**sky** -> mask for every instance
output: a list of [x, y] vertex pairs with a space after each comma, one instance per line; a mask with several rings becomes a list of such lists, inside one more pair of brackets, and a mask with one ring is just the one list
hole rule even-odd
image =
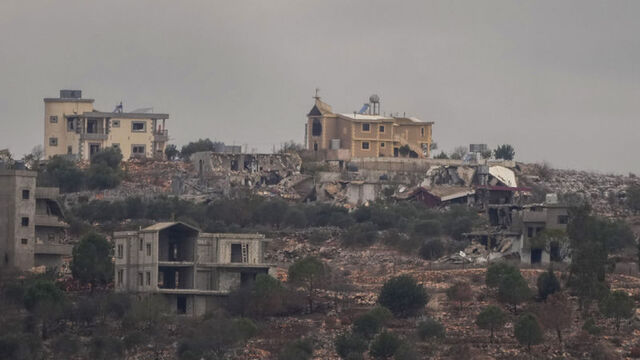
[[350, 113], [359, 109], [372, 93], [381, 96], [381, 112], [401, 113], [434, 122], [433, 137], [442, 151], [471, 143], [486, 143], [492, 148], [505, 142], [514, 146], [517, 160], [528, 162], [550, 162], [551, 166], [625, 174], [640, 171], [640, 162], [632, 156], [640, 134], [640, 26], [638, 1], [542, 0], [471, 1], [283, 0], [210, 1], [124, 0], [100, 1], [74, 0], [1, 0], [0, 7], [0, 146], [20, 156], [43, 142], [44, 97], [57, 97], [60, 89], [81, 89], [84, 97], [95, 99], [95, 108], [109, 112], [122, 100], [125, 111], [148, 107], [171, 115], [167, 123], [171, 142], [180, 145], [199, 138], [208, 138], [267, 152], [289, 140], [303, 143], [306, 115], [312, 106], [315, 91], [338, 112]]

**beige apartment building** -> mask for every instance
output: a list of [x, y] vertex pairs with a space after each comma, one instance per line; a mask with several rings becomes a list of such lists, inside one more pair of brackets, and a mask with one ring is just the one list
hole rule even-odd
[[378, 95], [372, 95], [369, 103], [365, 104], [359, 112], [349, 113], [334, 113], [331, 106], [321, 101], [319, 97], [315, 96], [315, 104], [307, 116], [306, 133], [307, 149], [317, 154], [319, 158], [330, 160], [349, 160], [354, 158], [403, 157], [402, 147], [408, 147], [409, 151], [408, 157], [417, 158], [430, 158], [430, 148], [432, 141], [432, 128], [433, 122], [424, 122], [414, 117], [396, 116], [384, 116], [379, 114], [380, 104]]
[[270, 266], [264, 262], [264, 253], [266, 244], [269, 240], [259, 234], [227, 234], [202, 233], [197, 229], [182, 222], [162, 222], [137, 231], [114, 232], [115, 252], [115, 291], [142, 294], [159, 294], [165, 297], [174, 312], [194, 316], [204, 315], [208, 311], [215, 309], [219, 297], [226, 295], [235, 288], [252, 283], [258, 274], [268, 274]]
[[57, 155], [69, 155], [80, 159], [87, 160], [95, 153], [107, 147], [116, 147], [120, 149], [125, 160], [134, 157], [162, 157], [168, 138], [166, 127], [167, 114], [139, 112], [122, 112], [121, 107], [114, 112], [101, 112], [94, 109], [94, 99], [82, 98], [81, 90], [60, 90], [60, 98], [44, 98], [45, 109], [44, 114], [45, 130], [44, 147], [47, 158]]

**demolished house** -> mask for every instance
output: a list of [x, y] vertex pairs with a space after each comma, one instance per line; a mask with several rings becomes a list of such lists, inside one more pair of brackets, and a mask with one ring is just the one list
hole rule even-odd
[[173, 312], [193, 316], [200, 316], [215, 309], [220, 298], [236, 288], [249, 284], [255, 280], [258, 274], [268, 274], [270, 267], [264, 260], [265, 246], [269, 240], [259, 234], [223, 234], [203, 233], [196, 228], [181, 222], [158, 223], [138, 231], [123, 231], [114, 233], [116, 255], [115, 264], [115, 291], [142, 294], [161, 294], [166, 298]]
[[265, 154], [223, 153], [206, 151], [194, 153], [190, 157], [197, 180], [197, 184], [187, 184], [181, 179], [175, 179], [174, 193], [180, 195], [194, 189], [198, 192], [214, 196], [221, 196], [230, 197], [250, 193], [266, 196], [279, 196], [286, 199], [299, 200], [304, 199], [312, 189], [312, 177], [300, 173], [302, 161], [298, 155], [293, 153]]

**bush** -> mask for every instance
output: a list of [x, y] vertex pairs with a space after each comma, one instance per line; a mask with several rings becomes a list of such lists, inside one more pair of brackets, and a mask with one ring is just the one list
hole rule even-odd
[[584, 323], [582, 327], [583, 330], [592, 335], [598, 335], [602, 332], [601, 328], [597, 326], [593, 318], [588, 318]]
[[367, 342], [361, 335], [350, 333], [344, 333], [339, 335], [338, 335], [334, 343], [337, 354], [343, 359], [353, 358], [358, 355], [362, 358], [362, 354], [367, 348]]
[[168, 144], [165, 148], [165, 152], [164, 150], [165, 155], [168, 160], [174, 160], [179, 154], [179, 152], [175, 144]]
[[560, 282], [555, 275], [552, 269], [549, 269], [548, 271], [541, 274], [540, 275], [537, 280], [538, 293], [539, 299], [546, 300], [548, 296], [557, 292], [561, 290]]
[[91, 164], [88, 170], [87, 181], [89, 188], [94, 189], [105, 189], [114, 188], [118, 186], [122, 180], [123, 174], [120, 164], [122, 159], [122, 155], [119, 149], [111, 147], [103, 150], [91, 156]]
[[521, 316], [518, 320], [514, 327], [514, 334], [519, 343], [527, 346], [528, 351], [530, 351], [532, 345], [539, 344], [543, 342], [543, 332], [541, 327], [536, 317], [532, 313], [528, 313]]
[[74, 192], [80, 190], [84, 183], [84, 173], [79, 169], [74, 161], [68, 159], [63, 156], [57, 155], [50, 159], [47, 164], [45, 176], [51, 184], [59, 187], [61, 192]]
[[436, 220], [424, 220], [415, 224], [413, 229], [415, 233], [427, 237], [436, 237], [442, 235], [442, 226], [440, 222]]
[[457, 301], [461, 311], [463, 302], [471, 300], [473, 296], [473, 292], [470, 285], [466, 282], [462, 281], [456, 281], [452, 286], [447, 289], [446, 294], [450, 301]]
[[498, 299], [499, 301], [513, 305], [513, 309], [514, 313], [517, 313], [517, 305], [526, 300], [531, 296], [531, 292], [526, 281], [519, 271], [515, 273], [509, 273], [502, 277], [498, 291]]
[[502, 327], [506, 320], [506, 316], [502, 310], [496, 306], [490, 305], [478, 314], [476, 321], [476, 323], [481, 329], [490, 330], [490, 342], [493, 342], [494, 331]]
[[442, 323], [432, 318], [426, 318], [428, 319], [419, 322], [417, 326], [417, 335], [420, 340], [424, 341], [428, 339], [441, 339], [445, 337], [445, 328]]
[[370, 222], [365, 222], [363, 223], [358, 223], [350, 227], [347, 231], [343, 233], [342, 238], [342, 244], [349, 247], [354, 246], [369, 246], [375, 243], [377, 239], [378, 235], [378, 231], [377, 226]]
[[503, 277], [507, 274], [519, 272], [518, 268], [505, 262], [497, 262], [491, 264], [487, 269], [485, 282], [488, 288], [498, 288], [500, 284]]
[[410, 345], [405, 342], [398, 348], [394, 354], [394, 360], [418, 360], [419, 356], [417, 352], [414, 347]]
[[419, 252], [421, 257], [426, 260], [434, 260], [439, 258], [444, 255], [444, 246], [443, 242], [439, 239], [434, 239], [426, 242], [421, 246]]
[[515, 151], [513, 147], [508, 144], [504, 144], [499, 146], [494, 150], [494, 156], [496, 159], [513, 160], [513, 159], [515, 155]]
[[365, 338], [370, 339], [374, 337], [388, 321], [392, 316], [391, 312], [383, 307], [379, 306], [356, 318], [353, 324], [353, 333], [361, 335]]
[[114, 359], [121, 358], [124, 352], [124, 346], [122, 341], [118, 337], [107, 335], [94, 335], [90, 341], [90, 355], [92, 359], [101, 360], [109, 360]]
[[599, 308], [603, 315], [604, 315], [615, 320], [616, 331], [618, 331], [620, 326], [620, 320], [632, 317], [634, 313], [634, 301], [625, 291], [618, 290], [610, 293], [599, 302]]
[[370, 345], [369, 354], [373, 357], [377, 359], [384, 359], [389, 358], [395, 354], [397, 350], [402, 346], [402, 340], [398, 336], [392, 333], [386, 331], [379, 334]]
[[389, 279], [383, 286], [379, 295], [378, 302], [383, 306], [389, 309], [395, 316], [402, 317], [412, 316], [422, 310], [428, 301], [429, 297], [425, 289], [422, 285], [417, 283], [413, 277], [406, 275], [402, 275]]
[[278, 360], [306, 360], [311, 359], [313, 352], [313, 344], [310, 339], [301, 339], [295, 341], [288, 344], [278, 356]]

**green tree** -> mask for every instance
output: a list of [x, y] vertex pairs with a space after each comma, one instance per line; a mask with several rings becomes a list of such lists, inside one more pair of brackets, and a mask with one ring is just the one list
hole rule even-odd
[[168, 144], [165, 148], [165, 152], [164, 150], [165, 155], [168, 160], [174, 160], [179, 154], [180, 153], [177, 148], [176, 145], [172, 144]]
[[529, 352], [531, 351], [531, 346], [539, 344], [543, 342], [543, 332], [538, 320], [535, 315], [530, 313], [526, 313], [519, 318], [514, 327], [514, 334], [519, 343], [523, 345], [526, 345]]
[[447, 159], [450, 157], [443, 151], [442, 150], [439, 154], [434, 157], [436, 159]]
[[457, 281], [447, 289], [446, 294], [450, 301], [457, 301], [459, 306], [459, 310], [462, 310], [463, 303], [471, 300], [473, 296], [473, 292], [469, 283], [462, 281]]
[[511, 145], [507, 144], [502, 144], [504, 145], [499, 145], [494, 151], [494, 156], [496, 159], [513, 160], [515, 155], [515, 151], [513, 147]]
[[627, 187], [626, 192], [626, 205], [632, 210], [636, 212], [640, 211], [640, 185], [636, 184], [632, 184]]
[[615, 319], [615, 323], [616, 333], [619, 329], [621, 319], [626, 319], [632, 317], [634, 313], [634, 301], [626, 292], [619, 290], [610, 293], [599, 302], [599, 308], [604, 316]]
[[420, 257], [426, 260], [434, 260], [439, 258], [444, 255], [445, 249], [443, 242], [439, 239], [433, 239], [427, 241], [422, 244], [419, 250]]
[[373, 244], [377, 240], [378, 236], [378, 229], [376, 225], [371, 222], [367, 221], [368, 222], [357, 223], [349, 227], [349, 229], [342, 234], [341, 238], [342, 244], [349, 247], [354, 246], [369, 246]]
[[485, 282], [488, 288], [498, 288], [500, 284], [503, 277], [508, 274], [515, 273], [519, 273], [519, 269], [514, 266], [505, 262], [497, 262], [493, 263], [487, 268]]
[[393, 356], [403, 343], [401, 339], [396, 335], [389, 332], [385, 331], [376, 336], [376, 337], [370, 346], [369, 353], [373, 358], [378, 359], [387, 359]]
[[119, 148], [111, 147], [103, 150], [91, 156], [91, 164], [88, 170], [87, 177], [88, 186], [93, 189], [107, 189], [117, 187], [123, 179], [123, 173], [120, 166], [122, 159], [122, 155]]
[[215, 146], [214, 142], [207, 138], [208, 139], [200, 139], [194, 142], [190, 142], [186, 145], [181, 148], [180, 155], [183, 160], [188, 160], [191, 155], [196, 152], [207, 151], [213, 151]]
[[41, 333], [42, 339], [47, 339], [48, 335], [49, 325], [54, 321], [61, 316], [66, 301], [64, 293], [51, 281], [40, 279], [36, 281], [26, 289], [24, 297], [24, 305], [26, 309], [38, 318], [41, 322]]
[[417, 324], [417, 335], [420, 340], [424, 341], [428, 339], [441, 339], [445, 337], [446, 333], [445, 328], [442, 323], [432, 318], [428, 318], [421, 321]]
[[365, 338], [358, 334], [350, 333], [342, 333], [335, 338], [334, 345], [337, 353], [342, 359], [346, 359], [349, 357], [353, 358], [359, 355], [361, 357], [363, 352], [367, 349], [368, 344]]
[[402, 157], [406, 157], [410, 154], [411, 150], [409, 146], [407, 145], [401, 145], [398, 150], [399, 153]]
[[517, 313], [517, 305], [531, 297], [531, 292], [526, 281], [519, 271], [516, 273], [509, 273], [502, 277], [498, 290], [498, 300], [505, 303], [512, 305], [514, 313]]
[[80, 190], [84, 183], [84, 173], [77, 166], [75, 162], [63, 156], [56, 155], [47, 162], [46, 171], [46, 178], [54, 185], [59, 187], [61, 192], [72, 192]]
[[392, 316], [392, 313], [387, 309], [378, 305], [377, 307], [364, 314], [360, 315], [354, 320], [353, 327], [353, 333], [361, 335], [367, 339], [373, 338], [385, 325]]
[[454, 149], [451, 154], [450, 158], [456, 160], [461, 160], [467, 153], [467, 148], [463, 146], [459, 146], [455, 148]]
[[93, 232], [86, 235], [73, 247], [71, 269], [73, 277], [83, 283], [91, 285], [91, 291], [93, 292], [95, 287], [99, 284], [105, 285], [113, 280], [114, 266], [112, 261], [113, 251], [113, 246], [109, 243], [105, 237], [99, 234]]
[[307, 292], [307, 298], [310, 312], [313, 312], [313, 305], [316, 289], [324, 285], [328, 278], [330, 272], [326, 264], [317, 258], [312, 256], [309, 256], [297, 261], [288, 268], [288, 278], [292, 283], [304, 286]]
[[494, 336], [494, 332], [504, 326], [506, 319], [506, 315], [498, 306], [490, 305], [483, 310], [479, 313], [476, 319], [476, 323], [481, 329], [490, 330], [490, 341], [492, 344]]
[[548, 296], [557, 292], [561, 290], [560, 282], [555, 275], [552, 269], [551, 269], [541, 274], [540, 275], [537, 280], [538, 295], [541, 300], [546, 300]]
[[424, 287], [420, 284], [412, 277], [408, 275], [401, 275], [387, 280], [381, 290], [378, 299], [378, 303], [387, 308], [396, 316], [401, 317], [408, 317], [414, 315], [424, 308], [429, 299], [429, 297]]

